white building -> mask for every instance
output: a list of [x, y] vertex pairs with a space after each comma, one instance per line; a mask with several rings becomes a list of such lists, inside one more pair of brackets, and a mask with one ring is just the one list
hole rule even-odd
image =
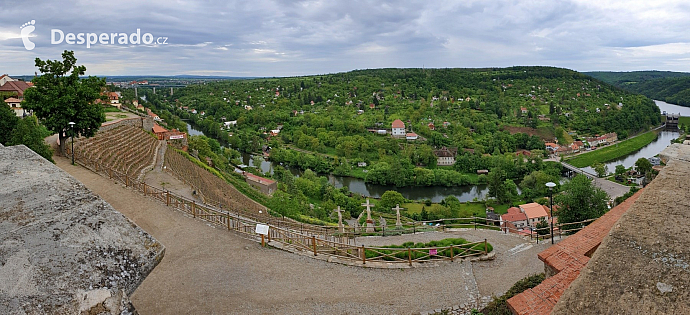
[[406, 135], [405, 129], [405, 125], [400, 119], [396, 119], [392, 124], [392, 136], [395, 137], [405, 137]]

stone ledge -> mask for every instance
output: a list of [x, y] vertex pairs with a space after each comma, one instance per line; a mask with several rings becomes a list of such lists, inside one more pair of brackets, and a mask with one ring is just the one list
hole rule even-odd
[[33, 313], [37, 314], [50, 313], [128, 313], [135, 312], [128, 298], [164, 256], [164, 247], [157, 241], [68, 174], [24, 146], [0, 148], [0, 244], [0, 314]]

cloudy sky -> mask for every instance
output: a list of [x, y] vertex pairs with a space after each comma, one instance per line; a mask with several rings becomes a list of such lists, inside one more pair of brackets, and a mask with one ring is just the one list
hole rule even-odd
[[[518, 65], [550, 65], [582, 71], [605, 70], [621, 71], [652, 70], [690, 71], [690, 5], [688, 1], [537, 0], [387, 1], [309, 1], [263, 0], [239, 1], [211, 0], [202, 1], [142, 0], [99, 1], [93, 0], [68, 1], [64, 0], [23, 2], [0, 0], [0, 73], [15, 75], [34, 74], [34, 58], [58, 59], [62, 50], [74, 50], [79, 63], [87, 65], [87, 75], [171, 75], [182, 74], [236, 76], [286, 76], [329, 73], [368, 68], [399, 67], [498, 67]], [[55, 29], [65, 34], [136, 33], [152, 35], [153, 44], [118, 44], [119, 34], [113, 44], [94, 44], [88, 49], [85, 44], [50, 43], [60, 39]], [[27, 50], [21, 37], [22, 26], [32, 20], [34, 29], [26, 38], [36, 45], [33, 50]]]

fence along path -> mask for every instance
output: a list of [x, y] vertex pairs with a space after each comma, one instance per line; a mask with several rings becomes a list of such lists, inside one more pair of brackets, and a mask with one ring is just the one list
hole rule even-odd
[[[461, 258], [488, 254], [488, 245], [486, 241], [441, 247], [427, 248], [396, 248], [357, 246], [348, 243], [344, 235], [329, 234], [330, 230], [326, 229], [315, 229], [311, 226], [298, 224], [277, 218], [255, 216], [243, 213], [236, 213], [192, 200], [163, 189], [151, 186], [109, 166], [86, 158], [79, 153], [76, 149], [74, 157], [77, 163], [101, 175], [114, 180], [134, 189], [171, 207], [189, 214], [196, 218], [210, 222], [216, 225], [241, 234], [249, 238], [297, 251], [308, 252], [312, 256], [324, 255], [337, 257], [341, 261], [346, 261], [356, 265], [363, 265], [374, 262], [396, 263], [410, 265], [430, 261], [451, 261]], [[270, 228], [266, 239], [256, 233], [256, 224], [267, 224]]]

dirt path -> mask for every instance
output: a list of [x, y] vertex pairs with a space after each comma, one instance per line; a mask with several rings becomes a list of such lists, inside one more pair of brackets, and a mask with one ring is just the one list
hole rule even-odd
[[69, 159], [55, 156], [56, 164], [71, 174], [166, 246], [166, 256], [130, 298], [141, 314], [198, 313], [204, 314], [223, 313], [248, 314], [411, 314], [470, 302], [477, 294], [470, 263], [443, 264], [439, 267], [397, 270], [360, 268], [333, 264], [274, 249], [262, 248], [256, 243], [189, 217], [81, 167], [69, 165]]

